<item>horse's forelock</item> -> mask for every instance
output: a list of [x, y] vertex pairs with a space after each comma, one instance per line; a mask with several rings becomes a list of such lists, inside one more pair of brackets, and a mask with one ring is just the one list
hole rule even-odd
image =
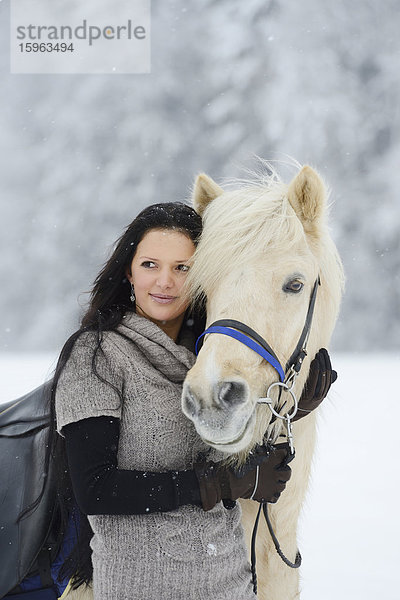
[[231, 185], [240, 182], [243, 186], [231, 191], [226, 191], [208, 206], [203, 218], [204, 228], [194, 259], [194, 263], [188, 277], [187, 284], [190, 295], [195, 300], [202, 296], [205, 290], [210, 293], [221, 279], [221, 275], [231, 272], [233, 268], [240, 269], [259, 260], [265, 250], [279, 252], [286, 251], [304, 238], [304, 231], [286, 197], [288, 186], [272, 175], [266, 181], [265, 177], [251, 184], [247, 181], [241, 180], [231, 181]]

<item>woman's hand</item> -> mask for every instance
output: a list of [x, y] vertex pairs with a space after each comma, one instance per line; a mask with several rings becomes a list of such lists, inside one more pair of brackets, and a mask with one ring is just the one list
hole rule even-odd
[[310, 369], [308, 377], [298, 404], [298, 410], [292, 421], [298, 420], [311, 412], [319, 406], [328, 393], [332, 383], [336, 382], [337, 376], [337, 372], [332, 369], [330, 358], [327, 350], [323, 348], [318, 351], [310, 365]]
[[276, 502], [284, 489], [291, 475], [291, 470], [288, 464], [295, 456], [290, 453], [288, 443], [274, 445], [256, 446], [246, 461], [240, 468], [228, 467], [212, 462], [196, 463], [194, 469], [199, 483], [202, 505], [204, 510], [210, 510], [221, 500], [228, 500], [233, 501], [239, 498], [253, 499], [259, 501]]

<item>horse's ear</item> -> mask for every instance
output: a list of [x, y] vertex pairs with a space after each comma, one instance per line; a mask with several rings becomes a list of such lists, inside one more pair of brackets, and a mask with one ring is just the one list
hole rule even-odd
[[322, 180], [315, 170], [306, 164], [291, 182], [288, 189], [288, 198], [291, 205], [302, 223], [306, 233], [316, 236], [318, 236], [321, 223], [325, 208], [327, 192], [324, 184]]
[[207, 205], [218, 196], [219, 196], [223, 193], [223, 189], [211, 178], [207, 174], [201, 173], [196, 178], [193, 193], [193, 206], [197, 213], [202, 216]]

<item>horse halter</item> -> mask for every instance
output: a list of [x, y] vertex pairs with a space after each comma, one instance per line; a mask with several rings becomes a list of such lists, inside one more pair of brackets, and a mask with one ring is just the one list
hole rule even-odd
[[[293, 387], [307, 353], [306, 349], [310, 332], [318, 288], [320, 284], [320, 277], [318, 276], [315, 282], [311, 293], [304, 326], [296, 347], [285, 366], [285, 371], [272, 348], [259, 334], [242, 322], [230, 319], [217, 320], [208, 327], [196, 340], [195, 351], [197, 356], [205, 335], [212, 333], [217, 333], [229, 336], [237, 340], [253, 350], [268, 362], [278, 373], [279, 381], [271, 384], [268, 388], [265, 398], [259, 398], [257, 403], [268, 405], [274, 417], [281, 419], [286, 423], [287, 437], [291, 453], [294, 454], [293, 436], [291, 426], [291, 421], [298, 411], [298, 402]], [[302, 560], [299, 550], [293, 563], [283, 553], [270, 521], [266, 502], [261, 502], [258, 510], [251, 541], [251, 568], [254, 594], [257, 593], [256, 558], [256, 538], [261, 510], [263, 510], [266, 522], [276, 550], [280, 557], [287, 566], [296, 569], [300, 567]], [[269, 397], [270, 391], [275, 387], [279, 387], [279, 400], [283, 390], [292, 396], [294, 404], [292, 412], [285, 415], [279, 414], [285, 404], [276, 410], [273, 406], [273, 400]]]
[[[259, 398], [258, 403], [268, 405], [275, 418], [283, 419], [286, 425], [288, 442], [292, 453], [294, 452], [291, 422], [298, 410], [298, 402], [293, 389], [296, 377], [299, 373], [305, 357], [307, 355], [306, 348], [309, 336], [320, 279], [318, 275], [312, 290], [304, 326], [296, 347], [285, 366], [284, 370], [271, 346], [254, 330], [242, 322], [231, 319], [222, 319], [214, 322], [198, 337], [195, 347], [196, 356], [200, 350], [205, 335], [212, 333], [219, 333], [233, 338], [242, 343], [254, 351], [267, 361], [278, 373], [279, 381], [269, 385], [265, 398]], [[273, 402], [270, 396], [270, 392], [274, 387], [279, 387], [279, 395], [283, 391], [288, 392], [292, 397], [294, 404], [292, 412], [283, 416], [272, 406]]]

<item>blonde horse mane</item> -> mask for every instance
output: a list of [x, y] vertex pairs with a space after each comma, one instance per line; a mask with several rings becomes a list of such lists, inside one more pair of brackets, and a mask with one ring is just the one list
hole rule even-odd
[[[204, 230], [186, 283], [189, 295], [195, 302], [202, 299], [206, 293], [212, 293], [220, 281], [221, 273], [228, 273], [234, 264], [236, 268], [242, 268], [255, 262], [265, 252], [278, 254], [298, 244], [305, 234], [301, 223], [293, 210], [287, 197], [288, 184], [284, 183], [277, 172], [269, 162], [259, 159], [262, 167], [260, 171], [249, 171], [250, 179], [237, 178], [224, 181], [224, 201], [218, 197], [213, 201], [203, 215]], [[318, 259], [320, 266], [320, 277], [324, 282], [333, 276], [340, 279], [340, 297], [343, 291], [344, 279], [342, 265], [336, 248], [329, 235], [322, 235], [318, 247]], [[225, 201], [229, 195], [229, 210]], [[221, 224], [224, 228], [221, 236]], [[341, 300], [334, 298], [335, 303]]]

